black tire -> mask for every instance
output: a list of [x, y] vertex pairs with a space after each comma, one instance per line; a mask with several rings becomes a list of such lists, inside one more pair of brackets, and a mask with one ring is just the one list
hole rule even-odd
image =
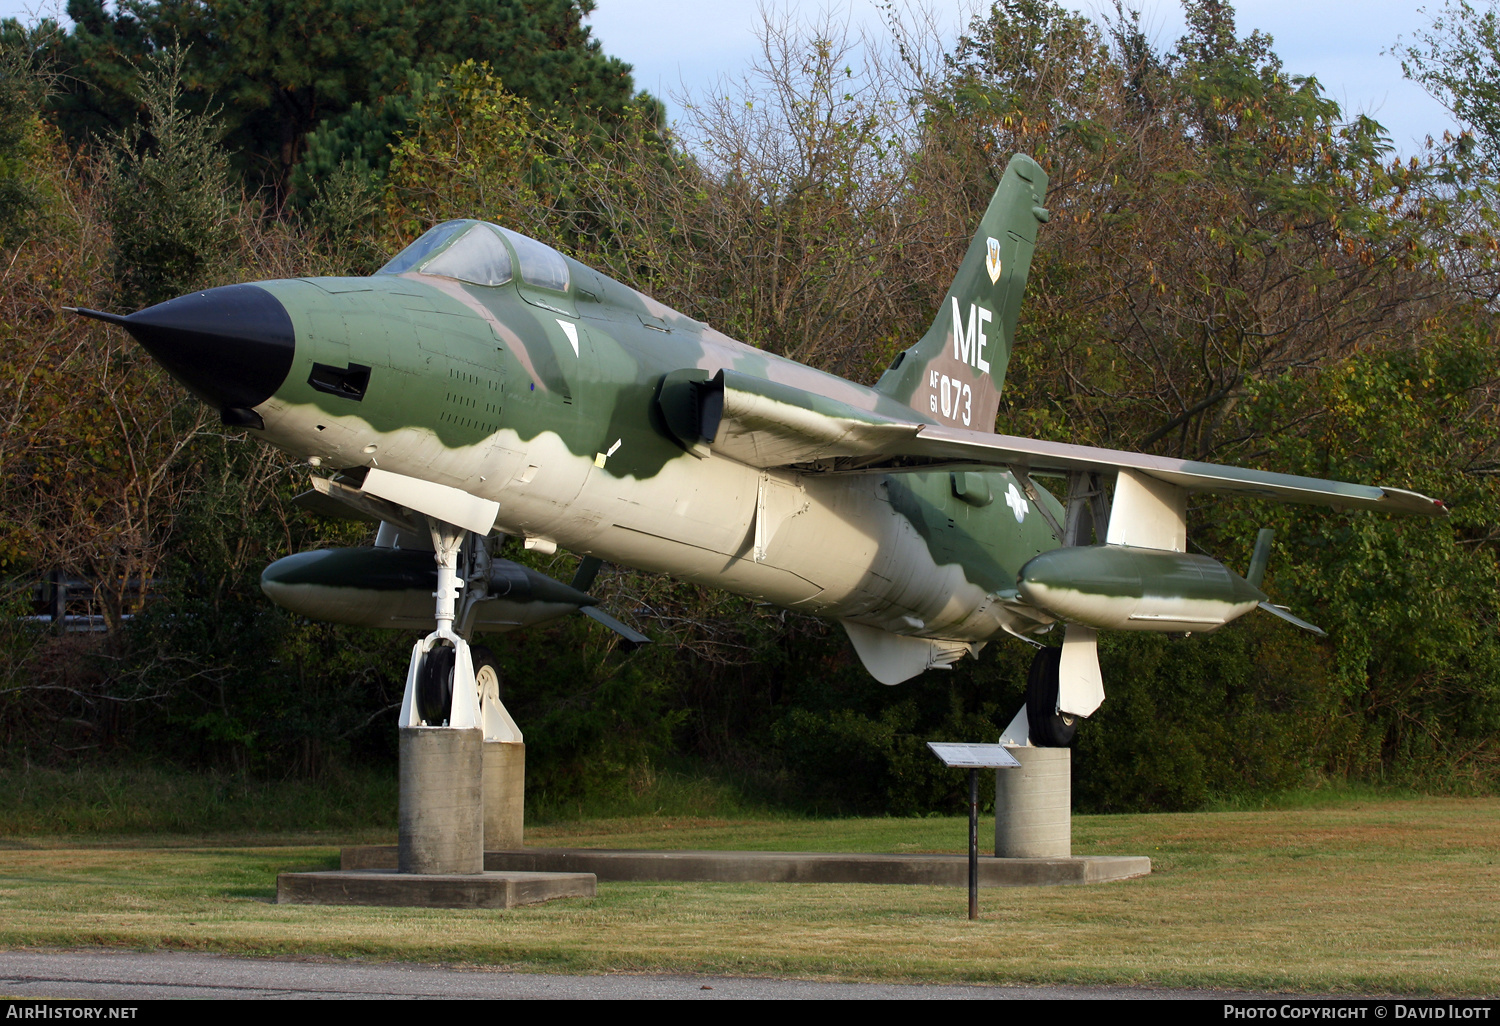
[[440, 726], [447, 723], [452, 706], [455, 648], [446, 644], [439, 644], [425, 655], [418, 670], [417, 691], [416, 695], [418, 716], [429, 726]]
[[1076, 735], [1078, 716], [1057, 713], [1061, 648], [1046, 648], [1037, 652], [1029, 670], [1026, 703], [1031, 743], [1038, 747], [1066, 748], [1070, 746]]

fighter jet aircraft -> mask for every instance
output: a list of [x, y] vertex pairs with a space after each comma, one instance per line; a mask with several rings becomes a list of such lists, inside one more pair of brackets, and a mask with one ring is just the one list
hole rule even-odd
[[[313, 479], [320, 499], [383, 522], [374, 549], [285, 559], [266, 572], [263, 587], [276, 600], [324, 618], [436, 628], [414, 648], [401, 724], [493, 724], [476, 702], [465, 637], [477, 625], [518, 617], [494, 606], [493, 540], [502, 533], [543, 554], [557, 549], [674, 576], [841, 622], [869, 673], [889, 685], [952, 662], [1007, 634], [1037, 645], [1022, 728], [1037, 744], [1064, 745], [1104, 698], [1095, 646], [1099, 629], [1209, 632], [1258, 607], [1310, 628], [1270, 602], [1259, 586], [1271, 540], [1264, 531], [1246, 577], [1186, 548], [1187, 496], [1201, 491], [1391, 512], [1442, 515], [1442, 503], [1412, 492], [999, 435], [992, 432], [1038, 229], [1048, 221], [1043, 168], [1021, 154], [1011, 160], [930, 328], [870, 387], [806, 367], [734, 340], [516, 232], [474, 219], [439, 223], [370, 277], [273, 280], [201, 291], [124, 316], [78, 311], [123, 326], [179, 381], [233, 424], [329, 473]], [[393, 560], [404, 560], [408, 583], [395, 589], [379, 582]], [[433, 617], [412, 608], [435, 579]], [[1064, 643], [1046, 648], [1040, 638], [1061, 622]], [[434, 562], [419, 584], [409, 572], [425, 557]], [[1035, 480], [1057, 476], [1062, 502]]]

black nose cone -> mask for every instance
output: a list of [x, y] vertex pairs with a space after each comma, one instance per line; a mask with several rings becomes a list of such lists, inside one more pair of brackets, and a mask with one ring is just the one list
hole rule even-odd
[[198, 397], [221, 410], [251, 408], [271, 397], [286, 379], [293, 361], [295, 342], [294, 329], [286, 308], [268, 291], [256, 285], [242, 284], [222, 287], [182, 296], [117, 319], [164, 368]]

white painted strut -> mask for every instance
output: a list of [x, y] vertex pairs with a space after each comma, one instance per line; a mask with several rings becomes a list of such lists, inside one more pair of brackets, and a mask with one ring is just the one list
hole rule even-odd
[[[457, 561], [465, 534], [464, 529], [436, 520], [429, 520], [437, 569], [437, 587], [434, 593], [436, 630], [413, 646], [398, 725], [402, 727], [421, 726], [445, 726], [459, 729], [481, 727], [480, 710], [469, 645], [453, 628], [459, 591], [466, 583], [457, 575]], [[420, 669], [425, 656], [442, 643], [451, 644], [455, 651], [451, 705], [447, 724], [422, 723], [417, 709], [416, 692]]]
[[453, 630], [458, 593], [465, 583], [457, 574], [457, 562], [464, 534], [461, 529], [433, 521], [430, 529], [434, 545], [434, 555], [437, 565], [437, 585], [433, 596], [436, 602], [435, 610], [436, 628], [434, 635], [451, 641], [461, 640]]

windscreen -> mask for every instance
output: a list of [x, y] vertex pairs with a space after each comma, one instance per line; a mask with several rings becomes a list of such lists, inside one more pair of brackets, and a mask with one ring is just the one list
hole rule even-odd
[[382, 274], [400, 274], [413, 269], [424, 260], [474, 222], [459, 220], [452, 220], [437, 225], [430, 229], [417, 240], [397, 254], [394, 258], [376, 272]]
[[489, 225], [477, 222], [467, 233], [421, 267], [422, 273], [446, 276], [470, 283], [487, 286], [500, 285], [510, 280], [512, 272], [510, 255], [501, 239]]

